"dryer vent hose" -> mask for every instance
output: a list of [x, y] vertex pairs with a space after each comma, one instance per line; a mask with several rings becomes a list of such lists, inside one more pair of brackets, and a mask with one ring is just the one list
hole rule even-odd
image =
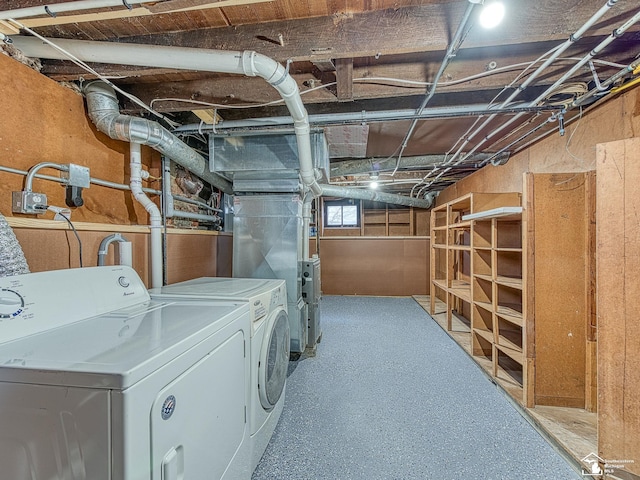
[[13, 231], [6, 220], [4, 216], [0, 213], [0, 277], [25, 274], [30, 273], [24, 254], [18, 241]]

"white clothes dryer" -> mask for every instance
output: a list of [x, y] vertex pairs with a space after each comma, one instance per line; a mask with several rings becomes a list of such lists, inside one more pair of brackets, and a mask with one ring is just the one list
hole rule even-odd
[[125, 266], [63, 270], [0, 278], [0, 461], [2, 478], [17, 480], [122, 480], [247, 479], [251, 478], [249, 434], [246, 408], [249, 395], [250, 357], [245, 353], [250, 335], [249, 309], [246, 302], [220, 301], [153, 301], [135, 271]]
[[279, 419], [284, 405], [287, 373], [290, 350], [290, 336], [287, 312], [287, 301], [286, 284], [284, 280], [266, 279], [248, 279], [209, 277], [204, 277], [150, 290], [151, 297], [167, 301], [174, 299], [230, 300], [247, 302], [250, 310], [251, 324], [251, 396], [249, 404], [250, 418], [251, 470], [255, 469], [267, 446]]

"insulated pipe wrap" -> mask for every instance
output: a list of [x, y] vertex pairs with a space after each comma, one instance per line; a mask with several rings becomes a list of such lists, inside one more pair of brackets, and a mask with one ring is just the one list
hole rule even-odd
[[7, 222], [4, 216], [0, 214], [0, 277], [5, 277], [30, 273], [26, 259], [18, 241], [13, 231]]
[[433, 206], [435, 197], [422, 199], [413, 198], [403, 195], [372, 191], [372, 190], [343, 187], [323, 184], [321, 187], [323, 196], [343, 197], [363, 200], [367, 200], [427, 209]]
[[114, 139], [148, 145], [226, 193], [232, 193], [232, 186], [227, 180], [216, 174], [208, 171], [208, 165], [205, 159], [194, 150], [158, 123], [141, 118], [120, 114], [116, 95], [112, 88], [103, 82], [97, 81], [85, 86], [84, 91], [87, 101], [89, 116], [99, 130]]

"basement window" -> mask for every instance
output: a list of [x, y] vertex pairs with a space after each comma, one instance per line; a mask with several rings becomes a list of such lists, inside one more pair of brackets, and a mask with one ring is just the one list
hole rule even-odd
[[348, 200], [324, 201], [324, 226], [330, 228], [355, 228], [360, 226], [360, 202], [355, 200], [347, 199]]

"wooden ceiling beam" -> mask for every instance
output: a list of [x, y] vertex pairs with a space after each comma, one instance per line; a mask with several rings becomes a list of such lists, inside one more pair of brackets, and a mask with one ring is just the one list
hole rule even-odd
[[[439, 2], [424, 5], [358, 13], [240, 25], [227, 28], [200, 29], [180, 32], [128, 37], [119, 41], [152, 44], [230, 50], [254, 50], [282, 62], [287, 60], [304, 61], [365, 57], [422, 52], [444, 51], [448, 43], [451, 29], [455, 28], [464, 11], [466, 2]], [[472, 28], [464, 42], [463, 48], [518, 44], [555, 40], [565, 40], [602, 6], [602, 0], [579, 0], [573, 8], [567, 8], [566, 3], [555, 0], [539, 0], [534, 4], [529, 0], [510, 0], [509, 11], [513, 13], [504, 24], [490, 33], [479, 27]], [[612, 14], [585, 33], [583, 38], [607, 35], [637, 10], [631, 2], [621, 2], [612, 9]], [[638, 31], [640, 27], [636, 25], [629, 31]], [[282, 41], [271, 41], [281, 37]]]
[[353, 100], [353, 59], [341, 59], [336, 59], [336, 80], [337, 84], [336, 88], [338, 101], [349, 101]]
[[[277, 92], [267, 86], [262, 79], [238, 76], [203, 75], [189, 81], [179, 77], [174, 81], [141, 83], [137, 77], [119, 82], [125, 90], [137, 96], [147, 103], [156, 98], [183, 98], [200, 101], [225, 104], [250, 103], [260, 104], [280, 99]], [[474, 75], [488, 73], [489, 68], [499, 69], [508, 65], [523, 64], [538, 55], [529, 53], [524, 56], [513, 54], [500, 56], [460, 55], [447, 68], [436, 93], [466, 93], [480, 96], [483, 91], [495, 91], [511, 83], [524, 66], [507, 71], [479, 77], [469, 81], [456, 83]], [[427, 85], [410, 85], [375, 79], [398, 78], [427, 83], [431, 78], [431, 72], [438, 65], [414, 61], [409, 63], [360, 65], [353, 67], [352, 75], [353, 81], [350, 99], [355, 100], [424, 95], [427, 90]], [[291, 73], [301, 89], [303, 102], [309, 104], [338, 102], [336, 89], [318, 89], [304, 94], [307, 89], [319, 86], [318, 72], [311, 67], [309, 72]], [[547, 70], [535, 84], [548, 86], [556, 80], [572, 63], [559, 62]], [[186, 103], [161, 102], [153, 105], [161, 111], [189, 110], [195, 108]], [[612, 74], [618, 69], [596, 64], [601, 80]], [[586, 67], [578, 77], [571, 80], [591, 81], [591, 73]], [[628, 56], [628, 52], [608, 57], [610, 61], [624, 61]], [[325, 72], [322, 83], [336, 82], [332, 72]], [[166, 79], [171, 80], [172, 76], [167, 74]]]

